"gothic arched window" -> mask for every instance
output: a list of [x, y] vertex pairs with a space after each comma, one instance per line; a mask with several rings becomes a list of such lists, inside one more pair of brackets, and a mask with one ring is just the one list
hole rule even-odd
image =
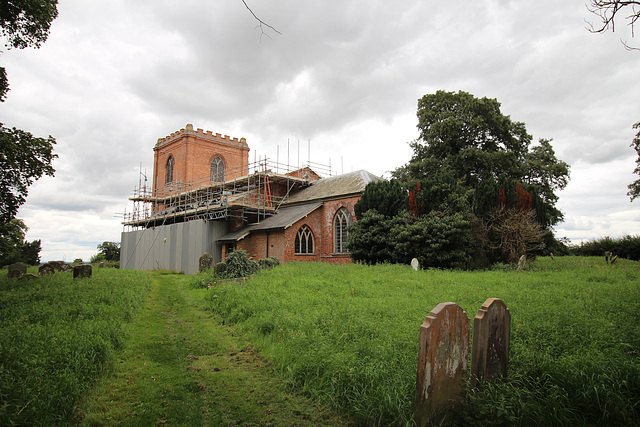
[[346, 246], [347, 237], [348, 233], [347, 231], [348, 227], [352, 225], [353, 222], [352, 217], [348, 210], [343, 207], [339, 209], [334, 218], [333, 224], [334, 226], [334, 253], [348, 253]]
[[311, 230], [307, 225], [303, 225], [299, 230], [296, 235], [295, 242], [295, 254], [314, 254], [314, 241], [313, 234]]
[[166, 174], [165, 183], [167, 184], [173, 182], [173, 178], [174, 160], [172, 156], [170, 156], [167, 161], [166, 166]]
[[225, 182], [225, 165], [223, 160], [219, 157], [215, 157], [211, 163], [211, 173], [210, 180], [213, 182]]

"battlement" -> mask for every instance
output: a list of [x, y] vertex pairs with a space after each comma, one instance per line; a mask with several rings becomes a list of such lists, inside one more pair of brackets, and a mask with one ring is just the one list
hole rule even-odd
[[245, 138], [230, 137], [229, 135], [223, 135], [219, 133], [214, 133], [209, 130], [206, 131], [200, 128], [194, 129], [192, 124], [187, 124], [186, 127], [174, 132], [163, 138], [159, 138], [154, 148], [157, 149], [186, 136], [194, 136], [199, 139], [209, 140], [208, 141], [235, 145], [249, 148]]

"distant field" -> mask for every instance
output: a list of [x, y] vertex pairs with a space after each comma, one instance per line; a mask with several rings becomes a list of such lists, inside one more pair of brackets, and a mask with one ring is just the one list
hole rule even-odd
[[369, 425], [404, 425], [411, 417], [416, 374], [418, 330], [425, 317], [439, 302], [457, 302], [472, 319], [484, 301], [492, 296], [503, 299], [511, 311], [512, 325], [509, 378], [484, 387], [482, 392], [468, 392], [465, 410], [449, 423], [463, 425], [638, 425], [640, 419], [640, 263], [619, 259], [612, 265], [606, 265], [603, 258], [562, 257], [554, 260], [543, 258], [528, 264], [526, 271], [457, 272], [433, 270], [415, 272], [405, 266], [336, 266], [319, 263], [291, 263], [260, 273], [245, 284], [217, 283], [205, 294], [211, 309], [222, 314], [226, 320], [251, 336], [258, 348], [284, 376], [310, 395], [343, 409], [358, 422]]
[[73, 280], [73, 272], [65, 272], [33, 280], [8, 280], [6, 271], [0, 273], [0, 425], [60, 425], [68, 419], [78, 398], [89, 388], [112, 361], [113, 353], [122, 347], [125, 336], [123, 328], [145, 297], [150, 283], [149, 275], [142, 272], [95, 268], [91, 279]]

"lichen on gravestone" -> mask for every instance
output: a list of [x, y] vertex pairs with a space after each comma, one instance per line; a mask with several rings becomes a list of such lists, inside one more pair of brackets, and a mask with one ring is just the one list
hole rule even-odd
[[425, 319], [424, 323], [420, 327], [418, 361], [415, 401], [414, 418], [418, 426], [425, 426], [430, 422], [436, 422], [456, 408], [462, 401], [463, 383], [467, 376], [470, 322], [465, 311], [459, 306], [452, 302], [438, 304]]
[[509, 310], [501, 299], [489, 297], [478, 311], [474, 319], [471, 366], [471, 384], [476, 387], [481, 381], [507, 375], [508, 360], [510, 340], [511, 315]]

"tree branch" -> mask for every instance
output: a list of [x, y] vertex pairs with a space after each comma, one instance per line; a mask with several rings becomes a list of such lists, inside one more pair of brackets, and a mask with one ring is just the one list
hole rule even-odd
[[276, 33], [280, 35], [282, 35], [282, 33], [272, 26], [259, 18], [248, 5], [245, 0], [241, 0], [247, 9], [259, 24], [255, 27], [260, 29], [261, 33], [261, 39], [263, 35], [265, 35], [270, 38], [269, 34], [265, 31], [264, 27], [266, 27], [270, 29]]
[[[633, 38], [635, 35], [634, 28], [636, 23], [640, 17], [640, 1], [636, 0], [590, 0], [587, 9], [592, 13], [600, 18], [601, 25], [595, 28], [592, 22], [587, 22], [589, 26], [588, 30], [593, 33], [602, 33], [610, 30], [615, 33], [615, 28], [616, 18], [621, 10], [630, 6], [631, 14], [622, 18], [627, 21]], [[640, 48], [632, 47], [625, 40], [620, 40], [627, 50], [640, 50]]]

